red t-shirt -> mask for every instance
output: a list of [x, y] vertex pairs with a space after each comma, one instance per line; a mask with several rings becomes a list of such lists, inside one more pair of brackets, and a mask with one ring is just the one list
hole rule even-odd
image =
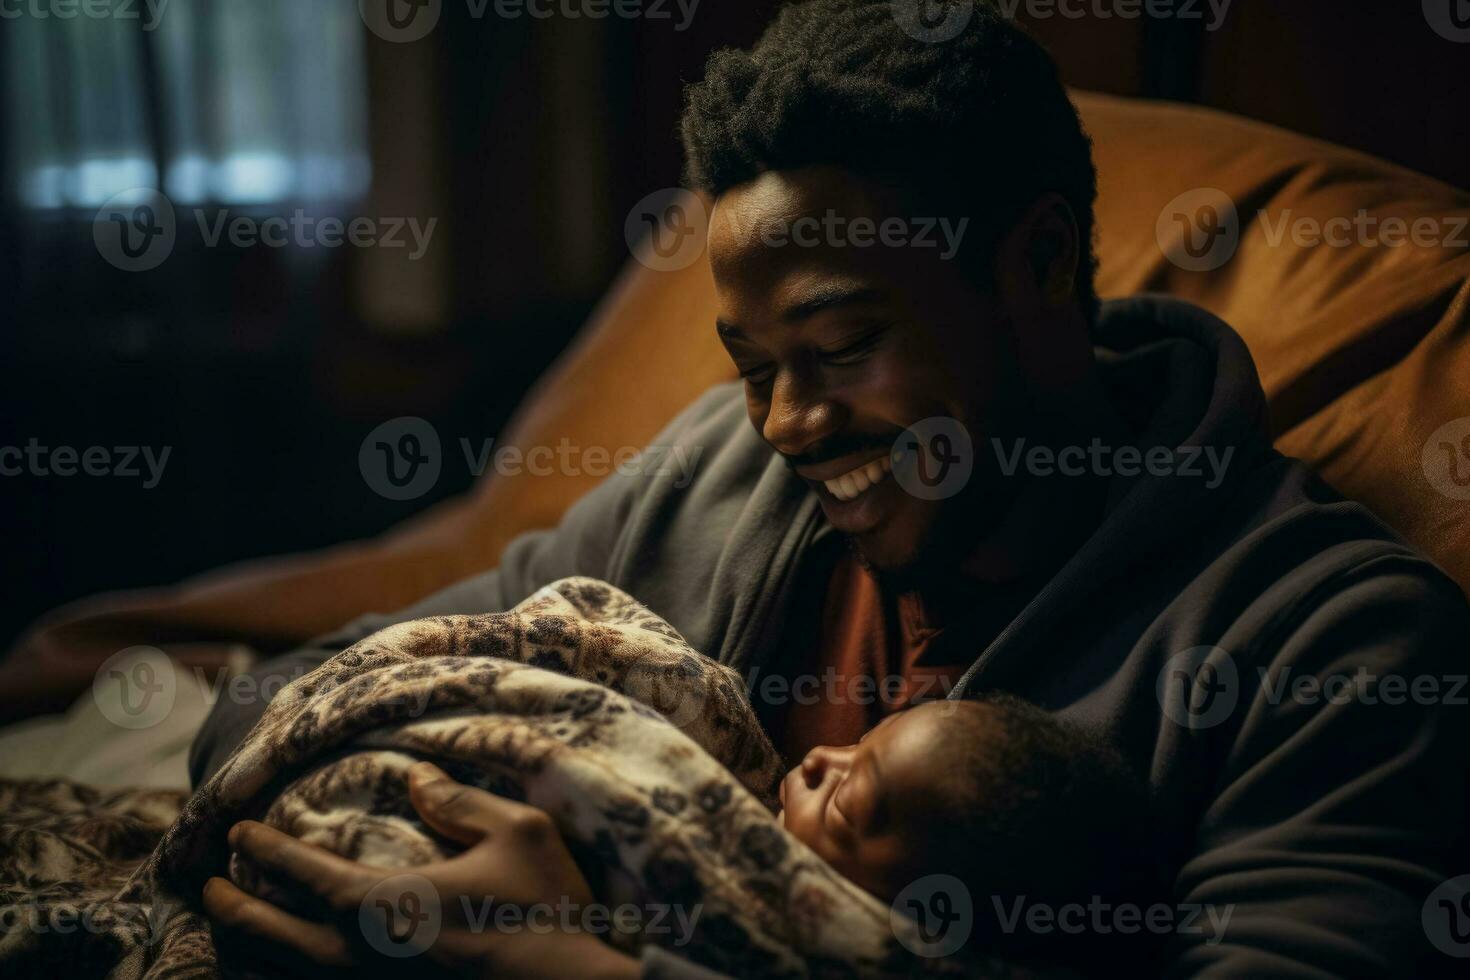
[[942, 699], [972, 662], [933, 664], [924, 655], [943, 628], [932, 605], [926, 603], [916, 591], [886, 596], [875, 577], [851, 552], [844, 552], [836, 563], [826, 587], [817, 640], [809, 655], [792, 664], [788, 706], [779, 728], [781, 751], [793, 764], [815, 745], [846, 745], [854, 743], [885, 716], [924, 701]]

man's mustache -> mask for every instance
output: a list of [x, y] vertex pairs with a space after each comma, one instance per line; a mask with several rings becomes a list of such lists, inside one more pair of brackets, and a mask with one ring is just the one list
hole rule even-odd
[[878, 450], [887, 451], [891, 449], [895, 441], [902, 433], [902, 428], [885, 434], [863, 434], [857, 433], [832, 436], [818, 445], [799, 455], [780, 454], [789, 468], [812, 466], [850, 455], [872, 452]]

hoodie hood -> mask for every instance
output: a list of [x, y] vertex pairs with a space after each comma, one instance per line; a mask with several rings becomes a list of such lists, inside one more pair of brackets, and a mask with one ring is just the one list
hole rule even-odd
[[[1211, 520], [1263, 460], [1273, 458], [1264, 397], [1255, 365], [1243, 340], [1225, 322], [1191, 304], [1158, 295], [1104, 302], [1094, 333], [1098, 361], [1111, 399], [1135, 432], [1141, 463], [1111, 477], [1105, 517], [1096, 530], [962, 676], [951, 695], [959, 698], [980, 676], [991, 676], [1038, 641], [1050, 624], [1067, 619], [1067, 612], [1095, 591], [1144, 564], [1164, 559], [1164, 553]], [[979, 639], [967, 623], [960, 621], [941, 638], [947, 651], [936, 656], [964, 660], [963, 645]]]

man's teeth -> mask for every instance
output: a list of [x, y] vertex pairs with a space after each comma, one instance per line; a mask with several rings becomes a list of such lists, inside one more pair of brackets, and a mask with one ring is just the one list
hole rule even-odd
[[853, 499], [883, 479], [891, 470], [892, 463], [888, 456], [884, 456], [831, 480], [824, 481], [824, 485], [829, 492], [840, 501], [847, 501]]

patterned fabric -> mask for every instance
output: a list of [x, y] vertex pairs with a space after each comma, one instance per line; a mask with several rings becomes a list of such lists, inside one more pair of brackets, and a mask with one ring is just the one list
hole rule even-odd
[[[845, 880], [782, 829], [771, 814], [782, 765], [749, 706], [738, 674], [695, 653], [671, 626], [618, 590], [590, 579], [566, 579], [538, 592], [507, 614], [429, 618], [392, 626], [349, 648], [283, 689], [225, 767], [187, 802], [178, 794], [134, 791], [104, 794], [59, 782], [0, 783], [0, 898], [7, 932], [0, 940], [0, 974], [29, 975], [56, 969], [121, 977], [209, 977], [232, 972], [220, 961], [197, 899], [208, 876], [228, 872], [236, 882], [289, 906], [297, 901], [228, 853], [225, 833], [239, 819], [254, 818], [355, 860], [379, 866], [410, 867], [449, 856], [446, 846], [419, 822], [407, 798], [405, 771], [415, 760], [431, 759], [460, 780], [548, 811], [606, 904], [667, 905], [700, 911], [690, 934], [610, 935], [630, 951], [680, 938], [679, 956], [739, 976], [894, 975], [936, 971], [941, 962], [913, 957], [896, 941], [887, 906]], [[93, 923], [90, 928], [52, 929], [64, 912]]]

